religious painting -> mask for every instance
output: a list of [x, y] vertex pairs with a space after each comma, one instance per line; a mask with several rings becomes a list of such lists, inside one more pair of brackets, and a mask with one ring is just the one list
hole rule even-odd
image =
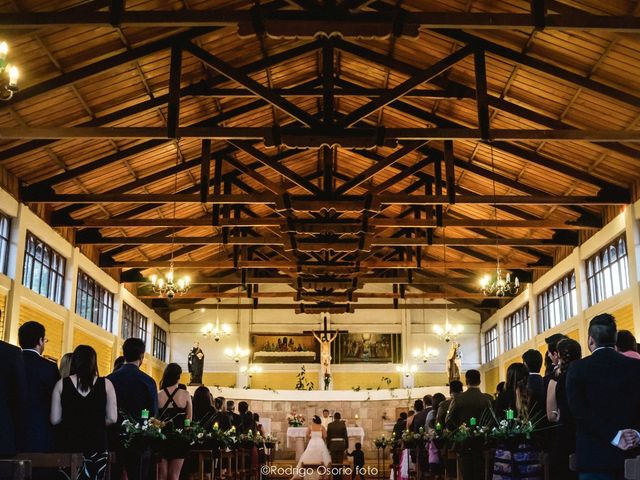
[[319, 360], [319, 344], [311, 334], [277, 334], [271, 333], [265, 334], [257, 333], [251, 335], [251, 344], [253, 352], [253, 361], [257, 363], [317, 363]]
[[332, 355], [334, 359], [334, 363], [400, 363], [402, 358], [401, 343], [401, 334], [363, 333], [339, 333], [337, 341], [334, 343]]

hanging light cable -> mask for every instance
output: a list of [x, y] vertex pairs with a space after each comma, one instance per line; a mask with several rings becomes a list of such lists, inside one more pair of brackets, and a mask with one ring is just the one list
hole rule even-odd
[[497, 201], [495, 174], [494, 152], [493, 145], [490, 143], [492, 177], [493, 195], [493, 208], [495, 227], [494, 225], [496, 258], [496, 271], [495, 278], [486, 273], [480, 280], [480, 285], [482, 293], [486, 296], [496, 296], [500, 297], [507, 296], [512, 296], [518, 293], [519, 289], [519, 279], [515, 275], [513, 281], [509, 272], [503, 277], [500, 264], [498, 226]]
[[[463, 325], [457, 325], [449, 323], [448, 308], [448, 301], [445, 297], [445, 321], [444, 326], [438, 325], [434, 325], [434, 331], [438, 337], [448, 343], [462, 333], [463, 329]], [[446, 251], [446, 227], [442, 227], [443, 258], [444, 276], [445, 281], [448, 281]]]

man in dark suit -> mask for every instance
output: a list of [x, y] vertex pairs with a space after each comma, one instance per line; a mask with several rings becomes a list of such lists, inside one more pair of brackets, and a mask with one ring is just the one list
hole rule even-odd
[[23, 452], [34, 452], [45, 453], [54, 451], [54, 432], [50, 419], [51, 398], [53, 390], [60, 377], [57, 365], [43, 357], [46, 342], [44, 325], [34, 321], [29, 321], [20, 326], [18, 333], [19, 343], [23, 351], [22, 353], [27, 385], [27, 398], [24, 407], [24, 414], [18, 434], [18, 451]]
[[[119, 411], [139, 421], [141, 417], [142, 410], [148, 410], [150, 416], [156, 416], [158, 411], [157, 388], [155, 381], [148, 375], [139, 369], [144, 359], [145, 343], [137, 338], [128, 338], [123, 345], [123, 354], [125, 358], [125, 362], [118, 370], [111, 373], [108, 377], [115, 389]], [[117, 467], [126, 469], [129, 480], [145, 480], [149, 472], [151, 457], [151, 451], [137, 452], [131, 454], [129, 450], [124, 449], [122, 445], [117, 445], [116, 457], [121, 464]]]
[[[451, 402], [446, 418], [446, 424], [452, 428], [457, 428], [463, 423], [469, 424], [471, 418], [475, 418], [478, 425], [480, 425], [481, 419], [490, 409], [492, 405], [492, 397], [482, 392], [479, 386], [481, 382], [480, 372], [476, 370], [468, 370], [465, 375], [465, 379], [467, 384], [467, 390], [457, 395]], [[463, 480], [482, 480], [484, 477], [484, 460], [482, 452], [477, 449], [461, 455], [461, 471]]]
[[345, 453], [348, 448], [348, 432], [345, 423], [341, 420], [341, 416], [339, 412], [335, 412], [333, 417], [335, 421], [328, 423], [326, 440], [328, 448], [330, 452], [332, 464], [342, 464], [343, 462]]
[[615, 480], [623, 478], [625, 458], [637, 455], [640, 442], [640, 391], [637, 384], [640, 377], [640, 362], [622, 355], [615, 351], [617, 330], [614, 317], [610, 314], [604, 313], [593, 318], [589, 324], [588, 337], [588, 347], [592, 354], [571, 364], [567, 376], [567, 396], [570, 410], [576, 421], [576, 444], [577, 464], [581, 480]]
[[237, 431], [241, 426], [241, 419], [239, 414], [235, 412], [235, 402], [232, 400], [228, 400], [226, 403], [226, 414], [228, 421], [229, 425], [235, 427]]
[[[418, 399], [414, 401], [414, 409], [416, 413], [413, 417], [411, 424], [411, 431], [417, 433], [422, 429], [423, 431], [427, 431], [426, 424], [426, 419], [432, 407], [425, 408], [426, 403], [432, 404], [432, 397], [430, 396], [425, 396], [423, 400]], [[411, 451], [411, 455], [412, 459], [416, 464], [418, 468], [416, 472], [416, 478], [419, 479], [426, 475], [428, 468], [428, 459], [426, 449], [421, 446]]]
[[26, 378], [23, 357], [20, 349], [0, 340], [0, 423], [2, 431], [0, 438], [0, 458], [13, 456], [16, 452], [16, 434], [19, 426], [27, 396]]
[[532, 399], [532, 407], [536, 416], [541, 415], [546, 413], [546, 391], [544, 387], [544, 381], [540, 373], [543, 361], [542, 355], [538, 350], [532, 349], [528, 349], [522, 356], [523, 363], [526, 365], [529, 371], [529, 375], [527, 381], [527, 388]]

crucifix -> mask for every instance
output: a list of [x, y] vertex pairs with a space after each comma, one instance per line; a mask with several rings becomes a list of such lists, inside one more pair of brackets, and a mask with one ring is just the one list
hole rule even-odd
[[341, 330], [329, 330], [327, 321], [329, 313], [323, 313], [323, 329], [311, 331], [311, 332], [314, 337], [320, 344], [320, 361], [321, 365], [320, 374], [321, 385], [324, 390], [328, 390], [331, 382], [331, 372], [330, 368], [331, 362], [331, 345], [336, 339], [339, 333], [346, 332]]

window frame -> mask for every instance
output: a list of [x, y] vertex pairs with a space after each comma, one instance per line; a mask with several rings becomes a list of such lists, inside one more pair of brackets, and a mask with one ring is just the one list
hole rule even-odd
[[142, 340], [146, 343], [148, 331], [148, 318], [131, 306], [125, 302], [122, 303], [122, 318], [120, 335], [123, 339], [132, 338], [138, 338]]
[[103, 286], [91, 276], [82, 269], [78, 269], [78, 274], [76, 290], [76, 302], [75, 313], [87, 320], [99, 326], [109, 332], [113, 332], [114, 305], [115, 295]]
[[537, 316], [537, 334], [542, 333], [557, 326], [576, 315], [578, 307], [577, 302], [577, 290], [575, 270], [571, 270], [557, 280], [543, 291], [537, 294], [536, 298]]
[[163, 329], [156, 324], [154, 324], [153, 331], [153, 345], [152, 352], [153, 356], [162, 361], [166, 363], [167, 357], [167, 337], [168, 339], [167, 331]]
[[8, 275], [9, 255], [11, 247], [11, 239], [10, 241], [11, 234], [12, 218], [1, 211], [0, 212], [0, 274]]
[[[623, 233], [585, 260], [585, 266], [588, 306], [591, 307], [626, 290], [630, 287], [629, 266], [629, 259], [625, 233]], [[611, 260], [612, 254], [615, 254], [615, 260]]]
[[484, 332], [483, 339], [483, 348], [485, 359], [485, 363], [491, 362], [497, 358], [500, 354], [499, 350], [498, 337], [498, 329], [497, 325], [496, 325]]
[[530, 339], [530, 325], [529, 304], [525, 303], [523, 306], [504, 318], [503, 322], [504, 332], [504, 347], [506, 351], [516, 348], [526, 342]]
[[[23, 266], [22, 285], [64, 307], [66, 279], [66, 258], [56, 250], [31, 232], [27, 231], [26, 235], [25, 254]], [[33, 284], [37, 277], [38, 285]]]

